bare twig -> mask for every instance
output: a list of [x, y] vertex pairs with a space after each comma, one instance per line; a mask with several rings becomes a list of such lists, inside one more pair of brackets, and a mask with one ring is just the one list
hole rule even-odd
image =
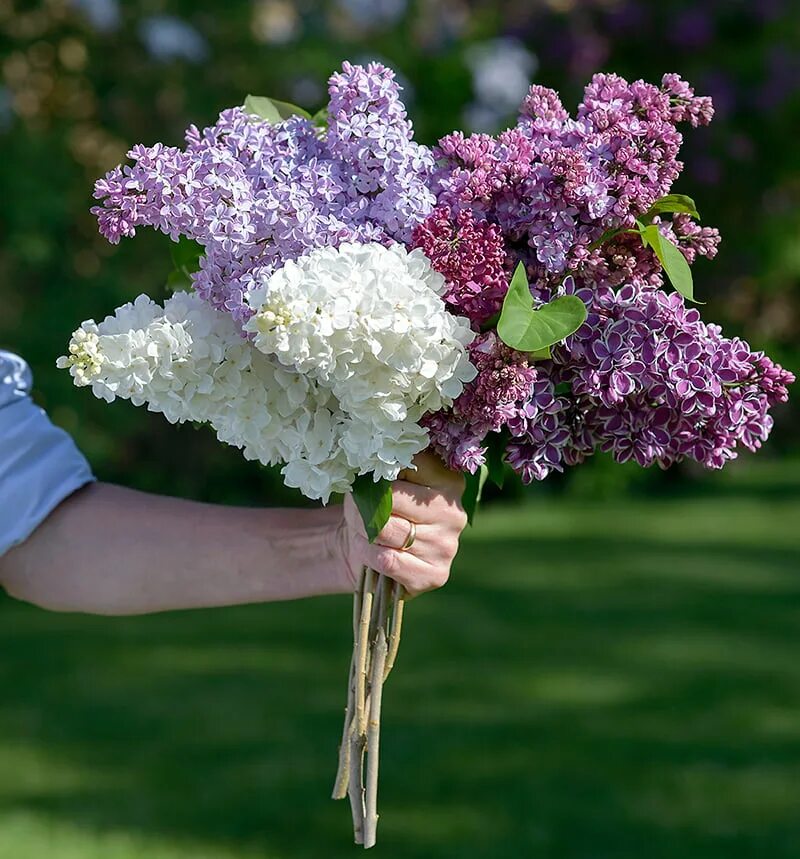
[[397, 654], [402, 626], [405, 592], [402, 586], [387, 577], [365, 568], [354, 602], [354, 648], [348, 687], [348, 700], [339, 758], [339, 766], [333, 792], [334, 798], [349, 797], [353, 821], [355, 843], [371, 848], [376, 842], [378, 814], [377, 809], [380, 733], [383, 684], [392, 668]]
[[374, 846], [376, 842], [378, 815], [377, 810], [380, 728], [383, 680], [388, 648], [385, 625], [379, 624], [372, 662], [370, 704], [367, 739], [367, 773], [365, 789], [365, 812], [363, 834], [363, 844], [366, 849]]
[[358, 642], [359, 623], [361, 612], [361, 606], [367, 572], [363, 567], [358, 587], [354, 594], [353, 605], [353, 627], [354, 643], [349, 672], [347, 700], [342, 736], [339, 752], [339, 762], [332, 795], [334, 800], [343, 799], [347, 794], [350, 766], [350, 754], [351, 750], [350, 737], [353, 725], [355, 689], [356, 654]]
[[367, 721], [366, 696], [367, 671], [369, 652], [369, 632], [377, 575], [374, 571], [367, 569], [364, 576], [364, 585], [361, 591], [361, 608], [354, 654], [355, 665], [353, 682], [354, 690], [353, 712], [349, 737], [349, 777], [348, 794], [350, 801], [353, 820], [355, 843], [363, 843], [364, 800], [363, 773]]
[[361, 608], [361, 615], [359, 623], [359, 633], [356, 648], [355, 706], [356, 720], [356, 734], [365, 734], [367, 717], [366, 706], [366, 692], [367, 670], [369, 651], [369, 633], [376, 585], [378, 576], [373, 570], [367, 570]]
[[405, 591], [402, 585], [398, 582], [394, 582], [392, 594], [392, 610], [391, 623], [388, 644], [388, 651], [383, 679], [384, 683], [388, 677], [394, 665], [399, 646], [402, 627], [403, 615], [405, 600]]
[[364, 837], [365, 800], [363, 782], [363, 769], [366, 738], [362, 735], [352, 732], [350, 740], [351, 745], [350, 760], [350, 769], [348, 785], [348, 795], [351, 807], [354, 833], [354, 843], [363, 845]]

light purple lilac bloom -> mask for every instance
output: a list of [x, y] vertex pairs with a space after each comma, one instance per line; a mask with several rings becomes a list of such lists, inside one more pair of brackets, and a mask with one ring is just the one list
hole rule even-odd
[[323, 138], [311, 121], [296, 116], [274, 126], [237, 108], [223, 111], [215, 125], [202, 131], [193, 126], [187, 130], [185, 150], [160, 145], [134, 147], [129, 154], [134, 164], [116, 168], [96, 184], [95, 197], [102, 203], [91, 210], [97, 215], [101, 233], [112, 242], [135, 234], [136, 227], [151, 226], [176, 239], [183, 234], [206, 247], [200, 270], [194, 277], [194, 288], [215, 307], [229, 311], [240, 324], [250, 313], [242, 297], [253, 278], [267, 276], [286, 262], [320, 246], [336, 246], [345, 241], [408, 242], [414, 227], [432, 210], [435, 201], [427, 180], [434, 166], [430, 150], [414, 142], [412, 130], [392, 71], [377, 63], [362, 67], [345, 63], [341, 72], [330, 77], [329, 131]]

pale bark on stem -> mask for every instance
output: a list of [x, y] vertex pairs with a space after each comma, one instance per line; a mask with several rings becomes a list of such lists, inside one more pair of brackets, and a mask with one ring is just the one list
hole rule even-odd
[[360, 735], [365, 733], [367, 717], [366, 708], [366, 693], [367, 667], [369, 652], [369, 631], [371, 621], [377, 574], [371, 570], [367, 570], [359, 624], [359, 635], [357, 645], [355, 696], [356, 728], [356, 733]]
[[355, 651], [351, 659], [349, 675], [347, 704], [345, 712], [341, 743], [339, 749], [339, 761], [332, 794], [334, 800], [343, 799], [347, 794], [349, 778], [351, 749], [350, 738], [353, 722], [355, 667]]
[[350, 770], [348, 788], [348, 795], [351, 807], [354, 835], [354, 843], [363, 845], [364, 837], [364, 820], [365, 814], [363, 778], [363, 772], [364, 754], [366, 742], [364, 737], [353, 733], [350, 741], [352, 745], [350, 756]]
[[402, 585], [398, 582], [394, 582], [392, 594], [392, 606], [391, 623], [388, 644], [388, 651], [383, 679], [385, 683], [394, 665], [399, 646], [402, 627], [403, 616], [405, 601], [405, 591]]
[[406, 594], [402, 586], [387, 577], [365, 568], [354, 601], [354, 647], [348, 690], [348, 703], [340, 750], [339, 767], [333, 793], [335, 798], [349, 797], [353, 821], [355, 843], [371, 848], [376, 842], [380, 728], [383, 685], [394, 663], [399, 645]]
[[354, 594], [353, 605], [353, 629], [354, 643], [349, 672], [347, 700], [342, 736], [339, 752], [339, 762], [332, 795], [335, 800], [342, 799], [347, 795], [350, 767], [350, 756], [351, 750], [350, 737], [353, 725], [355, 689], [356, 654], [358, 643], [358, 637], [362, 598], [367, 572], [365, 567], [361, 574], [358, 587]]
[[366, 692], [367, 668], [369, 653], [369, 628], [371, 619], [376, 581], [376, 572], [365, 568], [363, 588], [360, 589], [361, 601], [354, 655], [355, 666], [353, 684], [353, 710], [349, 735], [349, 777], [348, 792], [353, 820], [355, 844], [363, 844], [364, 798], [363, 775], [364, 756], [366, 741]]
[[364, 848], [374, 846], [376, 838], [377, 814], [378, 761], [380, 732], [380, 712], [385, 663], [387, 652], [387, 629], [390, 606], [390, 599], [393, 583], [388, 577], [382, 575], [378, 578], [370, 628], [371, 657], [369, 671], [368, 721], [366, 735], [366, 760], [367, 776], [364, 792]]
[[363, 834], [363, 844], [366, 849], [376, 844], [378, 816], [377, 807], [381, 705], [384, 673], [387, 655], [387, 642], [385, 625], [379, 624], [374, 648], [371, 677], [370, 707], [367, 738], [367, 772], [365, 790], [365, 812]]

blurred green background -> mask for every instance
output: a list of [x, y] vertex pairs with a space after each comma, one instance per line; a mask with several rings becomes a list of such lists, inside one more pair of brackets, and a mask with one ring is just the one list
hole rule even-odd
[[[792, 405], [776, 413], [778, 427], [766, 449], [713, 476], [682, 468], [663, 475], [599, 461], [518, 494], [514, 510], [496, 500], [467, 537], [449, 588], [412, 604], [401, 661], [387, 690], [380, 853], [406, 857], [550, 857], [562, 859], [794, 857], [800, 854], [800, 533], [800, 411]], [[800, 361], [800, 7], [792, 0], [663, 0], [540, 0], [516, 3], [457, 0], [144, 0], [0, 1], [0, 346], [24, 354], [35, 370], [38, 400], [75, 436], [101, 478], [156, 491], [228, 503], [300, 503], [271, 473], [246, 463], [203, 432], [177, 427], [122, 402], [109, 407], [75, 388], [53, 365], [80, 320], [104, 315], [141, 292], [161, 296], [170, 266], [167, 238], [145, 232], [113, 249], [99, 237], [89, 210], [92, 183], [137, 142], [179, 143], [189, 122], [204, 125], [252, 91], [319, 108], [325, 101], [325, 79], [343, 60], [380, 59], [397, 69], [420, 140], [429, 143], [454, 128], [494, 131], [508, 123], [531, 80], [555, 87], [573, 108], [589, 75], [601, 69], [652, 80], [675, 70], [716, 101], [717, 116], [709, 129], [686, 130], [685, 172], [674, 189], [695, 196], [704, 220], [723, 231], [720, 256], [695, 270], [705, 314], [796, 370]], [[0, 859], [68, 859], [309, 857], [350, 855], [348, 810], [328, 801], [348, 656], [348, 601], [339, 599], [120, 621], [49, 615], [4, 599], [0, 681]]]

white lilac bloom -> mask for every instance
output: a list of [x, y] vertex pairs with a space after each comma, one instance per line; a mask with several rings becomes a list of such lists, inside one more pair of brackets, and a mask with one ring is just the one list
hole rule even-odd
[[92, 320], [84, 322], [74, 334], [69, 346], [69, 354], [58, 359], [57, 366], [68, 368], [77, 386], [90, 386], [97, 397], [112, 403], [116, 398], [129, 399], [136, 405], [148, 404], [149, 410], [162, 413], [170, 422], [205, 421], [218, 412], [223, 401], [240, 390], [240, 374], [249, 364], [251, 350], [237, 338], [234, 324], [208, 309], [197, 297], [178, 292], [162, 307], [144, 295], [121, 307], [99, 324]]
[[[336, 437], [329, 433], [324, 449], [320, 444], [318, 427], [327, 423], [339, 429], [344, 421], [330, 392], [294, 373], [288, 372], [244, 341], [229, 316], [210, 307], [198, 295], [178, 292], [161, 306], [144, 295], [121, 307], [99, 324], [88, 320], [73, 334], [68, 355], [58, 359], [58, 367], [69, 369], [77, 386], [90, 386], [96, 396], [110, 402], [120, 397], [164, 415], [171, 422], [210, 422], [220, 440], [242, 449], [246, 457], [269, 465], [306, 460], [317, 469], [304, 482], [292, 482], [311, 497], [327, 499], [331, 491], [345, 491], [352, 480]], [[292, 474], [300, 467], [294, 464]]]
[[418, 423], [426, 412], [448, 406], [476, 375], [466, 349], [474, 336], [467, 319], [448, 313], [442, 296], [446, 283], [421, 250], [408, 251], [399, 245], [343, 243], [339, 248], [320, 248], [286, 265], [250, 290], [246, 298], [254, 314], [246, 326], [257, 349], [330, 390], [352, 422], [342, 442], [352, 466], [359, 465], [363, 453], [389, 463], [410, 464], [411, 457], [425, 446], [426, 435]]
[[[267, 465], [282, 464], [285, 482], [312, 498], [327, 501], [332, 492], [347, 492], [356, 476], [367, 472], [393, 480], [428, 443], [428, 434], [417, 422], [425, 410], [449, 404], [473, 373], [463, 345], [472, 334], [458, 318], [441, 319], [443, 305], [435, 292], [431, 293], [442, 307], [419, 304], [414, 312], [429, 314], [425, 330], [439, 332], [439, 344], [403, 349], [389, 346], [400, 331], [411, 345], [407, 323], [392, 322], [402, 290], [381, 304], [384, 321], [375, 315], [377, 329], [366, 343], [370, 354], [393, 348], [386, 356], [401, 375], [409, 375], [404, 384], [408, 403], [388, 390], [392, 377], [378, 358], [368, 361], [360, 351], [364, 373], [347, 369], [346, 357], [319, 350], [325, 332], [334, 332], [344, 310], [337, 307], [324, 323], [308, 311], [308, 322], [324, 326], [322, 335], [307, 330], [305, 341], [295, 336], [293, 342], [321, 357], [326, 372], [311, 373], [262, 352], [242, 337], [230, 316], [209, 306], [197, 294], [177, 292], [161, 306], [143, 294], [98, 324], [89, 319], [73, 334], [68, 355], [58, 359], [58, 366], [69, 370], [77, 386], [90, 386], [96, 396], [109, 402], [121, 397], [163, 415], [172, 423], [189, 421], [210, 423], [220, 441], [241, 449], [245, 457]], [[424, 257], [417, 252], [409, 270], [425, 271]], [[337, 391], [348, 392], [347, 378], [352, 381], [346, 406], [338, 399]], [[377, 394], [375, 402], [369, 407], [370, 392]], [[415, 367], [420, 377], [413, 383]], [[462, 340], [451, 338], [456, 330]]]

